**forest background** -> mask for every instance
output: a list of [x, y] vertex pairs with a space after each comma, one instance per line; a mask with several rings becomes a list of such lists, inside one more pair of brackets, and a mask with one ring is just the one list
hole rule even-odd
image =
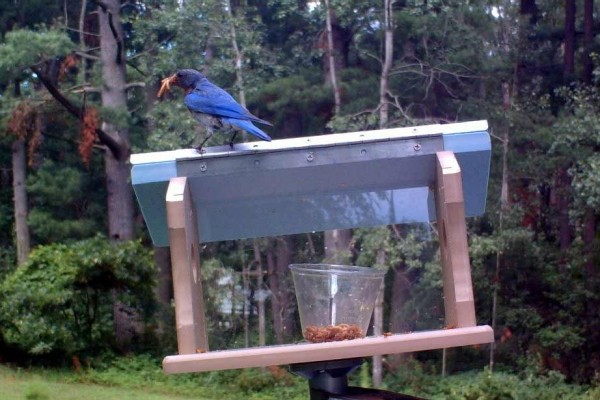
[[[150, 353], [158, 357], [176, 352], [168, 249], [153, 249], [131, 191], [129, 154], [192, 146], [196, 128], [176, 90], [161, 100], [156, 97], [161, 79], [181, 68], [196, 68], [227, 90], [254, 114], [273, 123], [267, 131], [275, 139], [384, 128], [488, 119], [493, 151], [486, 215], [468, 221], [469, 240], [478, 322], [494, 326], [497, 345], [437, 352], [390, 356], [372, 362], [375, 383], [386, 373], [394, 374], [403, 368], [444, 368], [443, 373], [484, 368], [557, 373], [569, 382], [594, 383], [600, 375], [600, 307], [598, 219], [600, 199], [600, 120], [598, 10], [593, 0], [460, 1], [456, 0], [347, 0], [96, 1], [0, 0], [0, 360], [40, 365], [93, 363], [107, 354]], [[443, 327], [441, 277], [435, 225], [333, 231], [209, 244], [201, 250], [212, 349], [291, 342], [300, 338], [295, 300], [287, 266], [293, 262], [335, 262], [371, 266], [387, 270], [384, 301], [376, 313], [376, 330], [404, 332]], [[229, 137], [217, 135], [207, 145], [225, 144]]]

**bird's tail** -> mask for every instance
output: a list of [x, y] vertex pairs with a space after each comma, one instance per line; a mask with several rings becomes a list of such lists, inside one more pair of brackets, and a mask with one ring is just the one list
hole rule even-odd
[[228, 123], [236, 127], [240, 128], [261, 139], [265, 141], [270, 141], [272, 140], [270, 136], [254, 125], [250, 121], [228, 118], [222, 118], [224, 123]]
[[272, 126], [274, 126], [269, 122], [267, 121], [254, 116], [251, 116], [254, 118], [250, 119], [254, 122], [257, 122], [265, 125]]

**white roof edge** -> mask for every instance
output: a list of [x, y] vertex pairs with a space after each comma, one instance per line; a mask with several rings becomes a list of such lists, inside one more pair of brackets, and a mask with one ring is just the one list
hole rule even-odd
[[478, 120], [474, 121], [455, 123], [441, 125], [443, 134], [449, 134], [464, 133], [473, 132], [488, 131], [488, 120]]
[[169, 151], [147, 153], [131, 154], [130, 161], [132, 165], [165, 162], [172, 162], [177, 160], [209, 158], [228, 156], [266, 151], [272, 151], [341, 145], [357, 143], [385, 141], [404, 138], [424, 137], [448, 134], [482, 131], [487, 130], [488, 125], [486, 120], [446, 124], [437, 124], [376, 130], [332, 134], [275, 140], [271, 142], [257, 141], [235, 144], [235, 151], [230, 150], [229, 146], [206, 147], [206, 153], [200, 154], [194, 149], [181, 149]]

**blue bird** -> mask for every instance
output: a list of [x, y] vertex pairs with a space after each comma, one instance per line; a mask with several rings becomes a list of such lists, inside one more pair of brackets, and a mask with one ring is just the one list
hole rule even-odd
[[203, 125], [206, 130], [206, 137], [196, 149], [201, 154], [204, 143], [213, 135], [215, 130], [234, 131], [229, 144], [233, 149], [233, 141], [237, 132], [236, 128], [241, 129], [265, 141], [271, 141], [271, 137], [253, 124], [255, 122], [271, 126], [272, 124], [253, 115], [236, 101], [229, 93], [212, 83], [199, 71], [192, 69], [183, 69], [178, 71], [173, 75], [163, 80], [158, 96], [169, 90], [171, 85], [180, 86], [186, 93], [184, 102], [196, 121]]

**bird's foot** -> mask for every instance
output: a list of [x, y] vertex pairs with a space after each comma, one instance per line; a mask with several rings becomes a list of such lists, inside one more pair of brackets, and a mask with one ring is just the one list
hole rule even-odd
[[211, 136], [207, 136], [200, 144], [200, 145], [194, 147], [194, 148], [199, 154], [203, 154], [205, 151], [203, 148], [204, 145], [210, 137]]
[[237, 130], [236, 132], [235, 130], [229, 142], [230, 149], [233, 150], [234, 144], [234, 140], [237, 134]]
[[196, 152], [200, 154], [204, 154], [206, 151], [202, 146], [202, 145], [193, 147]]

